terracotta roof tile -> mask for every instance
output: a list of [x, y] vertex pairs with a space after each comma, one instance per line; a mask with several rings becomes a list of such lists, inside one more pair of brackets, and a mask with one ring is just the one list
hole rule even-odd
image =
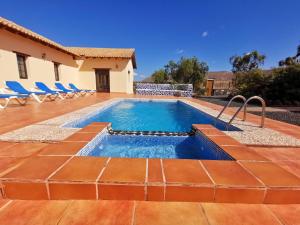
[[21, 35], [29, 38], [39, 42], [45, 45], [50, 45], [48, 46], [53, 47], [66, 53], [74, 55], [74, 53], [70, 51], [63, 46], [57, 43], [34, 32], [15, 23], [2, 17], [0, 17], [0, 28], [4, 28], [9, 31], [12, 32], [17, 33]]
[[68, 50], [71, 51], [80, 56], [91, 57], [110, 58], [131, 58], [134, 54], [135, 50], [134, 49], [116, 48], [94, 48], [76, 47], [67, 47]]
[[0, 16], [0, 28], [3, 28], [11, 32], [24, 36], [33, 40], [49, 46], [74, 56], [92, 57], [99, 58], [123, 58], [132, 59], [133, 65], [136, 69], [135, 49], [129, 48], [128, 49], [122, 48], [95, 48], [73, 47], [65, 47], [41, 35], [34, 32], [15, 23]]
[[132, 59], [133, 64], [134, 68], [136, 68], [135, 49], [131, 48], [95, 48], [75, 47], [67, 47], [68, 50], [79, 56], [85, 57], [100, 58], [121, 58]]

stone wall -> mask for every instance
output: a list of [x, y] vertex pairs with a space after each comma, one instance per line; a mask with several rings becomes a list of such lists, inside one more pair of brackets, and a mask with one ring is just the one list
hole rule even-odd
[[192, 97], [193, 91], [193, 85], [191, 84], [162, 84], [144, 83], [136, 83], [136, 94], [141, 95], [158, 95], [173, 96]]

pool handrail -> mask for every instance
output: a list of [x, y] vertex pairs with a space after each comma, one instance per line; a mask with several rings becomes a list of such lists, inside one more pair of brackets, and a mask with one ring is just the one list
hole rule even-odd
[[228, 125], [230, 125], [241, 110], [243, 108], [244, 108], [244, 112], [243, 121], [247, 120], [246, 119], [247, 108], [247, 104], [252, 100], [256, 99], [260, 101], [262, 105], [262, 112], [261, 119], [261, 123], [260, 127], [262, 128], [264, 127], [265, 113], [266, 104], [264, 100], [264, 99], [259, 96], [253, 96], [248, 99], [247, 100], [236, 112], [232, 117], [230, 121], [229, 120]]
[[[229, 102], [225, 105], [216, 118], [217, 119], [221, 118], [220, 117], [223, 113], [231, 104], [233, 100], [238, 99], [238, 98], [243, 100], [243, 104], [246, 102], [246, 98], [244, 96], [240, 95], [235, 95], [237, 96], [232, 97]], [[245, 116], [245, 112], [244, 110], [244, 114]]]

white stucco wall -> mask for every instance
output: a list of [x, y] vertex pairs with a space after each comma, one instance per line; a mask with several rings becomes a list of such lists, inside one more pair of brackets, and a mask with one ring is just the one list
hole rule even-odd
[[[95, 77], [95, 69], [109, 69], [110, 77], [110, 92], [129, 93], [133, 93], [133, 68], [131, 59], [116, 59], [91, 58], [84, 60], [81, 64], [79, 68], [79, 83], [86, 88], [90, 88], [94, 89], [96, 88]], [[131, 73], [128, 75], [128, 71]]]
[[[35, 80], [44, 82], [49, 86], [54, 87], [55, 77], [53, 61], [54, 62], [60, 63], [59, 69], [60, 77], [60, 82], [67, 84], [71, 82], [76, 84], [78, 87], [86, 89], [96, 89], [95, 69], [110, 69], [110, 91], [112, 92], [133, 93], [133, 68], [131, 59], [117, 59], [111, 58], [107, 59], [99, 58], [91, 58], [83, 60], [75, 60], [72, 56], [65, 53], [38, 43], [29, 39], [2, 29], [0, 29], [0, 88], [4, 87], [4, 82], [8, 80], [15, 80], [20, 82], [27, 88], [33, 88]], [[22, 53], [28, 55], [26, 62], [28, 79], [20, 79], [18, 70], [16, 52]]]
[[[67, 81], [77, 83], [78, 70], [76, 63], [70, 55], [64, 53], [49, 47], [43, 45], [26, 38], [14, 34], [4, 30], [0, 30], [0, 86], [3, 87], [4, 81], [11, 80], [15, 80], [19, 81], [27, 88], [32, 88], [35, 81], [41, 81], [52, 87], [55, 81], [54, 68], [53, 62], [61, 63], [59, 70], [61, 79], [62, 82]], [[20, 79], [18, 70], [16, 52], [22, 53], [28, 55], [26, 58], [26, 63], [28, 79]], [[45, 58], [41, 57], [45, 53]]]

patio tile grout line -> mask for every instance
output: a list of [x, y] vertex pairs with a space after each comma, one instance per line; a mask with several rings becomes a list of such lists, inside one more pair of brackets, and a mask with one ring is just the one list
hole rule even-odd
[[136, 212], [136, 208], [137, 202], [135, 201], [133, 201], [133, 207], [132, 218], [131, 225], [135, 225], [135, 220]]
[[68, 159], [60, 166], [55, 170], [45, 179], [46, 187], [47, 191], [48, 199], [51, 200], [50, 189], [49, 183], [51, 178], [52, 177], [61, 169], [70, 161], [77, 155], [74, 155], [72, 156]]
[[74, 200], [68, 200], [70, 201], [62, 212], [58, 220], [56, 225], [59, 225], [62, 219], [67, 211], [71, 206], [73, 204]]
[[[111, 160], [111, 157], [109, 157], [105, 163], [104, 167], [102, 169], [96, 179], [95, 186], [96, 184], [96, 199], [98, 200], [100, 199], [99, 196], [100, 198], [99, 194], [99, 190], [98, 183], [100, 179], [108, 165]], [[100, 183], [99, 184], [100, 186]]]
[[149, 167], [148, 169], [149, 165], [149, 160], [150, 159], [146, 158], [146, 169], [145, 173], [146, 172], [145, 176], [144, 191], [144, 199], [147, 200], [148, 198], [148, 179]]
[[211, 224], [209, 221], [208, 217], [204, 208], [205, 207], [203, 207], [201, 202], [197, 203], [200, 204], [198, 206], [200, 210], [203, 214], [205, 218], [208, 225], [212, 225]]
[[[7, 150], [19, 144], [19, 142], [12, 142], [8, 141], [4, 141], [2, 142], [14, 143], [10, 146], [7, 146], [1, 149], [2, 150]], [[7, 156], [2, 156], [5, 157]]]
[[207, 169], [205, 167], [201, 161], [202, 160], [197, 160], [200, 165], [200, 166], [204, 171], [207, 175], [213, 184], [213, 189], [214, 193], [213, 196], [213, 200], [215, 203], [216, 191], [217, 185], [210, 174], [209, 173]]
[[7, 206], [8, 208], [8, 205], [12, 204], [13, 200], [8, 200], [8, 202], [7, 202], [3, 205], [0, 207], [0, 212], [6, 208]]
[[163, 159], [160, 159], [161, 169], [163, 181], [164, 193], [164, 197], [163, 201], [165, 201], [166, 197], [166, 188], [167, 184], [166, 183], [166, 179], [164, 171]]
[[282, 220], [282, 219], [273, 212], [266, 204], [262, 204], [263, 207], [268, 211], [269, 211], [272, 216], [272, 218], [273, 216], [276, 221], [277, 219], [277, 221], [280, 225], [284, 225], [287, 224], [283, 221]]
[[263, 198], [262, 203], [264, 203], [266, 198], [268, 186], [259, 178], [251, 171], [244, 166], [240, 161], [237, 161], [238, 164], [250, 174], [258, 180], [263, 186], [264, 190], [264, 194]]

